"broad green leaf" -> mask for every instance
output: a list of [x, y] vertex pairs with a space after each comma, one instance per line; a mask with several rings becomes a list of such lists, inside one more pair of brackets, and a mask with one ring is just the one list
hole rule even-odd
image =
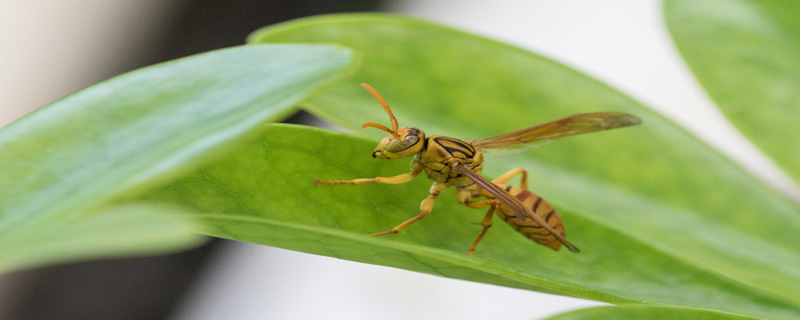
[[716, 312], [703, 310], [667, 307], [628, 305], [622, 306], [608, 306], [583, 309], [565, 313], [552, 317], [546, 319], [549, 320], [580, 320], [613, 319], [637, 319], [660, 320], [688, 319], [695, 320], [739, 320], [754, 319], [754, 318]]
[[[634, 300], [706, 308], [774, 318], [797, 318], [800, 299], [800, 257], [800, 220], [794, 205], [687, 132], [616, 91], [558, 63], [503, 44], [417, 20], [383, 15], [342, 15], [304, 19], [265, 29], [251, 35], [250, 42], [334, 42], [363, 52], [364, 64], [350, 82], [343, 83], [305, 104], [309, 110], [375, 139], [383, 135], [379, 130], [358, 128], [362, 122], [388, 122], [387, 116], [371, 96], [360, 88], [359, 81], [373, 84], [391, 104], [401, 125], [415, 125], [430, 134], [444, 134], [470, 140], [490, 136], [581, 112], [598, 111], [621, 111], [636, 114], [644, 120], [641, 126], [565, 139], [532, 152], [506, 158], [488, 158], [484, 174], [491, 177], [518, 166], [531, 170], [533, 189], [559, 208], [567, 226], [568, 237], [584, 250], [580, 255], [549, 253], [515, 234], [516, 240], [493, 230], [477, 252], [479, 263], [494, 263], [517, 273], [502, 278], [526, 278], [524, 282], [568, 294], [610, 301]], [[368, 233], [386, 229], [414, 215], [416, 205], [425, 195], [425, 187], [407, 186], [359, 186], [345, 197], [310, 188], [302, 193], [306, 203], [325, 205], [319, 209], [303, 207], [301, 216], [322, 212], [345, 215], [357, 210], [356, 195], [370, 199], [368, 209], [393, 218], [381, 223], [368, 222], [352, 231]], [[470, 213], [451, 213], [448, 198], [440, 198], [432, 216], [408, 229], [405, 235], [385, 239], [463, 253], [470, 237], [457, 237], [461, 233], [477, 234], [465, 224], [479, 219], [460, 218], [458, 223], [441, 223], [435, 217], [452, 214], [462, 218]], [[325, 170], [306, 172], [322, 178], [346, 179], [375, 176], [375, 167], [360, 165], [357, 172], [340, 172], [341, 162], [334, 162]], [[410, 204], [398, 209], [375, 195], [386, 192]], [[257, 215], [282, 211], [291, 216], [291, 206], [253, 212]], [[348, 154], [338, 161], [353, 162], [357, 154]], [[325, 246], [328, 255], [341, 256], [332, 246]], [[405, 196], [402, 192], [413, 187], [418, 196]], [[463, 276], [472, 280], [490, 282], [481, 277]], [[281, 192], [282, 196], [293, 199], [299, 195]], [[327, 144], [320, 147], [338, 148], [342, 145]], [[359, 153], [367, 158], [371, 149]]]
[[[263, 45], [226, 49], [169, 62], [138, 70], [98, 84], [56, 102], [0, 130], [0, 167], [4, 168], [0, 181], [0, 261], [14, 260], [5, 265], [25, 265], [47, 262], [47, 252], [54, 252], [64, 244], [118, 232], [132, 237], [133, 231], [127, 223], [134, 216], [98, 217], [96, 211], [111, 199], [139, 191], [194, 167], [199, 160], [222, 156], [234, 140], [251, 131], [261, 123], [286, 116], [295, 104], [339, 76], [348, 66], [353, 58], [351, 51], [335, 46], [301, 45]], [[180, 243], [187, 244], [196, 237], [188, 232], [189, 225], [179, 226], [177, 221], [190, 222], [173, 216], [149, 216], [139, 225], [143, 237], [154, 237], [158, 234], [176, 242], [155, 246], [149, 242], [119, 242], [120, 252], [161, 252], [167, 247], [177, 248]], [[93, 246], [78, 250], [73, 246], [53, 257], [52, 262], [96, 255], [114, 255], [110, 239], [109, 246]], [[103, 227], [97, 234], [83, 233], [92, 226]], [[179, 230], [182, 237], [168, 235]]]
[[[311, 182], [317, 178], [350, 178], [394, 175], [409, 170], [405, 161], [378, 161], [369, 156], [375, 144], [372, 140], [315, 128], [284, 125], [270, 125], [260, 135], [227, 156], [165, 186], [149, 191], [143, 200], [179, 204], [198, 214], [209, 235], [368, 263], [384, 265], [437, 275], [617, 303], [646, 302], [665, 302], [757, 314], [772, 314], [790, 318], [797, 313], [797, 306], [687, 261], [655, 249], [645, 242], [567, 210], [560, 210], [567, 223], [568, 236], [583, 249], [583, 253], [555, 252], [532, 243], [498, 220], [479, 247], [474, 257], [466, 255], [467, 248], [482, 227], [470, 224], [480, 221], [484, 211], [471, 210], [457, 203], [450, 192], [440, 196], [433, 213], [400, 234], [375, 238], [367, 234], [386, 230], [412, 216], [419, 210], [419, 201], [426, 196], [430, 182], [422, 177], [401, 185], [316, 186]], [[577, 190], [572, 195], [585, 196], [585, 191]]]
[[789, 173], [795, 181], [800, 182], [800, 149], [797, 142], [800, 137], [800, 127], [795, 123], [800, 117], [800, 34], [800, 2], [791, 0], [763, 1], [749, 0], [727, 1], [704, 0], [700, 1], [669, 0], [665, 2], [665, 20], [679, 50], [699, 81], [711, 97], [732, 123]]

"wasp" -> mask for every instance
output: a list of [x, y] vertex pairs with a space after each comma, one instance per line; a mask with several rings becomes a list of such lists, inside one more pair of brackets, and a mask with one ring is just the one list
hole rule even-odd
[[[565, 238], [565, 228], [559, 215], [548, 202], [529, 190], [527, 184], [527, 172], [521, 168], [515, 168], [490, 181], [480, 175], [484, 166], [482, 150], [518, 147], [522, 144], [547, 141], [563, 137], [635, 125], [642, 122], [637, 116], [619, 112], [600, 112], [579, 114], [527, 128], [485, 139], [467, 141], [439, 135], [426, 136], [424, 132], [414, 127], [399, 128], [398, 122], [387, 103], [377, 91], [366, 83], [361, 85], [375, 97], [389, 115], [392, 128], [375, 123], [364, 123], [361, 128], [371, 127], [385, 131], [391, 134], [380, 141], [372, 154], [373, 158], [390, 159], [413, 157], [410, 164], [411, 172], [390, 177], [380, 177], [349, 180], [314, 180], [315, 185], [334, 185], [338, 184], [357, 185], [369, 183], [402, 184], [424, 172], [428, 178], [434, 181], [427, 197], [422, 201], [420, 213], [387, 231], [372, 234], [376, 236], [398, 233], [423, 218], [430, 213], [438, 196], [447, 188], [453, 186], [457, 200], [468, 207], [478, 209], [489, 207], [480, 224], [483, 228], [468, 250], [469, 255], [473, 254], [478, 244], [492, 225], [493, 215], [498, 216], [526, 238], [557, 251], [564, 245], [571, 251], [576, 253], [580, 250]], [[517, 175], [521, 175], [520, 187], [505, 184]]]

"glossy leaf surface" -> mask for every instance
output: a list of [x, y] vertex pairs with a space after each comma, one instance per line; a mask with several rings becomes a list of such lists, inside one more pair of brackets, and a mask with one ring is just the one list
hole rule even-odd
[[[480, 226], [470, 224], [480, 221], [484, 211], [468, 209], [457, 203], [450, 192], [443, 194], [437, 202], [433, 213], [400, 234], [375, 238], [367, 234], [386, 230], [417, 213], [420, 200], [426, 196], [430, 182], [421, 177], [403, 185], [313, 186], [313, 179], [321, 177], [351, 178], [394, 175], [408, 171], [406, 161], [381, 161], [369, 157], [375, 142], [340, 133], [300, 126], [272, 125], [255, 139], [226, 157], [147, 195], [145, 201], [178, 202], [190, 210], [202, 213], [199, 217], [209, 225], [207, 234], [355, 261], [384, 265], [443, 276], [553, 293], [583, 297], [615, 303], [646, 302], [670, 303], [753, 314], [777, 314], [789, 319], [795, 308], [791, 303], [763, 293], [712, 270], [703, 270], [698, 264], [655, 249], [648, 243], [566, 209], [560, 210], [566, 222], [568, 238], [581, 247], [582, 253], [556, 252], [535, 244], [498, 220], [479, 247], [474, 257], [466, 256], [467, 247], [480, 231]], [[595, 198], [583, 188], [575, 187], [570, 194]], [[600, 195], [628, 201], [623, 195], [594, 190]], [[675, 213], [667, 209], [660, 209], [663, 214]], [[677, 235], [662, 241], [676, 241]], [[648, 204], [636, 203], [646, 210]]]
[[710, 96], [735, 126], [785, 170], [796, 182], [800, 182], [800, 127], [796, 123], [800, 116], [800, 42], [800, 2], [790, 0], [770, 1], [745, 0], [737, 1], [725, 1], [703, 0], [699, 1], [669, 0], [664, 5], [666, 22], [678, 48], [697, 78]]
[[685, 319], [700, 320], [740, 320], [755, 319], [755, 318], [695, 309], [689, 309], [668, 307], [650, 306], [625, 305], [621, 306], [616, 306], [588, 308], [565, 313], [552, 317], [546, 319], [549, 320], [572, 320], [617, 319], [637, 319], [660, 320]]
[[[98, 216], [111, 199], [140, 192], [147, 187], [196, 166], [198, 161], [223, 155], [232, 142], [266, 121], [282, 119], [295, 104], [338, 76], [347, 68], [353, 58], [351, 51], [333, 46], [289, 45], [265, 45], [227, 49], [173, 61], [138, 70], [101, 83], [64, 98], [9, 125], [0, 131], [0, 200], [0, 270], [48, 262], [48, 252], [52, 253], [52, 262], [126, 253], [156, 253], [197, 243], [198, 237], [190, 232], [192, 224], [185, 218], [153, 214], [147, 210], [126, 210], [124, 215]], [[91, 242], [83, 239], [99, 239], [105, 236], [116, 235], [119, 239], [84, 247], [63, 245], [73, 242]], [[144, 238], [162, 239], [162, 244], [154, 247], [154, 242], [134, 239], [137, 229]]]

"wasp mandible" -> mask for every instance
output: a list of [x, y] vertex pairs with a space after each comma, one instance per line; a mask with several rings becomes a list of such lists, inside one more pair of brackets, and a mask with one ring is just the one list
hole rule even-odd
[[[457, 201], [471, 208], [489, 208], [480, 224], [484, 228], [468, 249], [468, 253], [472, 256], [478, 244], [492, 225], [492, 219], [495, 214], [524, 236], [538, 243], [557, 251], [564, 245], [571, 251], [576, 253], [580, 250], [565, 239], [565, 228], [559, 215], [548, 202], [529, 190], [527, 186], [527, 172], [521, 168], [515, 168], [490, 181], [481, 176], [483, 165], [483, 155], [481, 150], [512, 147], [517, 145], [640, 124], [641, 120], [636, 116], [619, 112], [600, 112], [579, 114], [486, 139], [465, 141], [450, 137], [435, 135], [426, 137], [424, 132], [414, 127], [399, 128], [398, 122], [388, 105], [378, 92], [366, 83], [362, 83], [363, 87], [371, 93], [383, 107], [390, 117], [391, 128], [375, 123], [364, 123], [361, 128], [372, 127], [385, 131], [391, 134], [381, 140], [372, 154], [373, 158], [392, 159], [414, 157], [410, 164], [411, 172], [391, 177], [380, 177], [349, 180], [314, 180], [317, 185], [347, 184], [354, 185], [370, 183], [401, 184], [409, 181], [424, 171], [428, 178], [434, 181], [428, 197], [422, 201], [420, 214], [387, 231], [372, 234], [376, 236], [398, 233], [430, 213], [437, 198], [447, 187], [454, 186]], [[522, 175], [519, 188], [505, 184], [517, 175]]]

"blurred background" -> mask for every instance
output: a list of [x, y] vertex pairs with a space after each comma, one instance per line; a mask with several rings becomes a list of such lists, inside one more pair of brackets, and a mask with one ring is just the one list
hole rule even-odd
[[[785, 176], [730, 125], [713, 106], [679, 56], [662, 21], [660, 0], [555, 1], [356, 0], [351, 1], [255, 0], [221, 1], [196, 0], [32, 1], [0, 0], [0, 127], [59, 98], [110, 77], [147, 65], [215, 49], [242, 44], [247, 34], [260, 27], [300, 17], [325, 13], [379, 11], [419, 17], [503, 41], [540, 53], [601, 80], [675, 120], [758, 175], [785, 190], [794, 188]], [[202, 247], [176, 255], [86, 262], [21, 271], [0, 276], [0, 319], [306, 319], [310, 318], [385, 319], [499, 318], [504, 319], [533, 319], [601, 303], [449, 279], [226, 240], [214, 240]], [[298, 114], [287, 121], [319, 123], [308, 114]]]

